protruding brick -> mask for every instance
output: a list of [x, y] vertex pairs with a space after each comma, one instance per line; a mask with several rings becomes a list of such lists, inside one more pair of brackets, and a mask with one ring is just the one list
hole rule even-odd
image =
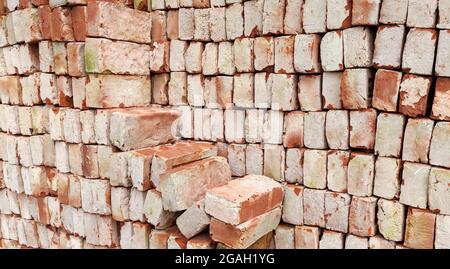
[[182, 214], [176, 219], [177, 226], [182, 234], [188, 239], [193, 237], [199, 234], [203, 231], [208, 227], [211, 220], [209, 215], [205, 211], [204, 199], [194, 204], [190, 207]]

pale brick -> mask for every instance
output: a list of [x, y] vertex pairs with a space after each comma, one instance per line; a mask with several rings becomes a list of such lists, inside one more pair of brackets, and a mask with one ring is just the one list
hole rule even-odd
[[394, 241], [390, 241], [385, 239], [383, 236], [379, 235], [376, 235], [369, 238], [369, 249], [394, 249], [396, 244], [395, 243]]
[[225, 140], [230, 143], [243, 143], [244, 141], [244, 136], [245, 114], [245, 110], [227, 109], [224, 114], [225, 132]]
[[303, 183], [306, 187], [310, 188], [319, 189], [325, 189], [327, 184], [326, 180], [327, 178], [327, 151], [321, 150], [305, 150], [304, 154], [303, 167], [303, 175], [304, 173]]
[[303, 29], [307, 33], [321, 33], [326, 32], [327, 22], [326, 24], [327, 18], [327, 0], [304, 0], [304, 4], [302, 10]]
[[326, 190], [318, 190], [305, 188], [303, 191], [303, 221], [305, 225], [310, 225], [314, 226], [325, 227], [325, 196]]
[[369, 249], [368, 240], [366, 237], [361, 237], [350, 234], [347, 234], [345, 244], [345, 249]]
[[341, 86], [340, 84], [342, 102], [343, 108], [350, 109], [360, 109], [369, 108], [370, 104], [370, 82], [372, 75], [369, 69], [346, 69], [343, 73], [341, 80]]
[[438, 0], [408, 0], [408, 14], [406, 24], [409, 27], [434, 28], [436, 23]]
[[204, 200], [201, 200], [195, 203], [179, 216], [176, 220], [177, 227], [181, 230], [180, 231], [185, 237], [189, 239], [199, 234], [206, 229], [209, 225], [211, 217], [205, 212]]
[[321, 230], [321, 229], [317, 227], [305, 226], [295, 226], [295, 232], [294, 230], [295, 238], [295, 248], [298, 249], [318, 249], [319, 247], [319, 241]]
[[304, 146], [303, 141], [303, 129], [305, 112], [295, 111], [286, 114], [284, 121], [284, 128], [283, 143], [284, 147], [289, 148], [302, 147]]
[[335, 31], [327, 32], [322, 38], [320, 44], [320, 59], [322, 67], [324, 71], [339, 71], [344, 69], [344, 46], [343, 42], [342, 31], [338, 30], [339, 31]]
[[274, 42], [275, 42], [274, 47], [275, 52], [274, 71], [276, 73], [295, 73], [294, 66], [294, 54], [295, 36], [278, 36], [280, 37], [275, 37]]
[[236, 74], [234, 77], [233, 99], [233, 103], [234, 103], [236, 107], [243, 108], [252, 108], [254, 105], [254, 77], [253, 73], [244, 73], [240, 74]]
[[405, 125], [405, 116], [398, 114], [380, 113], [377, 119], [376, 136], [375, 141], [375, 145], [374, 149], [376, 155], [387, 157], [400, 157], [402, 145], [403, 136], [403, 132]]
[[218, 8], [213, 8], [209, 9], [209, 24], [210, 36], [211, 40], [215, 42], [219, 42], [227, 40], [226, 33], [226, 19], [225, 15], [226, 9], [225, 7], [216, 7]]
[[378, 21], [379, 15], [380, 10], [381, 0], [360, 0], [354, 2], [352, 6], [352, 25], [378, 25]]
[[178, 25], [179, 39], [182, 40], [192, 40], [194, 35], [194, 9], [190, 8], [181, 8], [179, 9], [178, 18]]
[[327, 16], [326, 21], [328, 30], [332, 30], [341, 29], [347, 28], [351, 26], [352, 1], [348, 0], [327, 0], [326, 4], [327, 6]]
[[405, 37], [405, 27], [402, 25], [398, 25], [394, 26], [380, 26], [377, 31], [374, 47], [373, 64], [377, 68], [397, 69], [401, 67], [404, 37]]
[[346, 151], [329, 151], [327, 158], [327, 188], [333, 191], [338, 192], [347, 192], [347, 176], [348, 164], [350, 157], [350, 152]]
[[402, 181], [400, 193], [400, 197], [399, 201], [403, 204], [415, 207], [423, 208], [427, 208], [428, 179], [430, 172], [430, 167], [429, 165], [414, 163], [405, 162], [403, 166]]
[[275, 244], [275, 248], [278, 249], [294, 249], [295, 244], [295, 230], [294, 226], [284, 224], [280, 224], [275, 230], [274, 238]]
[[229, 75], [234, 75], [234, 74], [236, 70], [234, 62], [234, 52], [233, 43], [229, 42], [221, 42], [219, 43], [218, 52], [218, 69], [220, 74]]
[[349, 135], [350, 131], [349, 126], [349, 115], [348, 111], [344, 110], [329, 110], [326, 114], [325, 126], [325, 130], [327, 143], [329, 148], [334, 149], [338, 149], [345, 150], [349, 149]]
[[373, 183], [375, 168], [375, 159], [372, 154], [356, 153], [351, 153], [350, 159], [348, 165], [348, 193], [353, 195], [362, 196], [371, 196], [373, 191]]
[[297, 91], [297, 77], [293, 75], [289, 74], [271, 74], [269, 80], [267, 87], [271, 90], [271, 108], [275, 110], [289, 111], [294, 110], [298, 108]]
[[248, 37], [253, 37], [262, 35], [263, 29], [263, 17], [264, 1], [260, 0], [253, 1], [244, 1], [244, 35]]
[[322, 101], [323, 109], [342, 109], [342, 103], [340, 89], [340, 85], [343, 72], [324, 72], [322, 75]]
[[402, 241], [404, 232], [405, 212], [405, 206], [397, 201], [393, 201], [381, 199], [379, 199], [378, 204], [378, 211], [377, 215], [378, 225], [379, 230], [385, 239], [395, 241]]
[[234, 3], [226, 7], [226, 35], [228, 40], [233, 40], [243, 36], [244, 32], [244, 8], [242, 4], [240, 3]]
[[442, 168], [433, 167], [430, 171], [428, 191], [428, 201], [430, 210], [437, 213], [446, 215], [450, 215], [450, 191], [448, 190], [448, 186], [450, 183], [450, 170]]
[[253, 62], [255, 57], [253, 46], [254, 48], [254, 39], [248, 38], [241, 38], [235, 40], [233, 45], [234, 59], [234, 63], [236, 68], [236, 72], [241, 73], [250, 72], [254, 72], [254, 64]]
[[248, 143], [261, 143], [263, 139], [262, 135], [263, 133], [264, 120], [265, 112], [264, 110], [251, 109], [246, 110], [245, 127], [245, 141]]
[[363, 67], [371, 67], [372, 65], [373, 50], [374, 44], [374, 38], [372, 33], [369, 28], [365, 27], [354, 27], [343, 30], [344, 56], [344, 63], [346, 68]]
[[303, 225], [303, 187], [289, 184], [284, 186], [284, 194], [283, 203], [282, 218], [283, 222], [295, 225]]
[[402, 162], [398, 159], [382, 157], [378, 157], [375, 163], [375, 169], [374, 184], [373, 195], [387, 199], [395, 199], [399, 197], [400, 187], [400, 173], [402, 166]]
[[431, 75], [433, 70], [433, 65], [438, 33], [437, 31], [432, 29], [428, 29], [412, 28], [408, 33], [406, 37], [403, 54], [402, 61], [402, 68], [404, 72], [422, 75]]
[[111, 188], [111, 210], [112, 218], [117, 221], [124, 221], [129, 220], [129, 207], [130, 193], [130, 189], [126, 188], [118, 187], [115, 187]]
[[284, 30], [284, 21], [286, 2], [285, 0], [265, 0], [264, 3], [262, 22], [262, 34], [266, 35], [271, 34], [282, 34]]
[[349, 221], [349, 233], [359, 236], [372, 236], [376, 234], [377, 225], [376, 224], [376, 211], [377, 199], [373, 197], [361, 197], [353, 196], [350, 204]]
[[348, 221], [349, 211], [351, 196], [347, 194], [343, 193], [328, 192], [325, 193], [325, 212], [324, 210], [325, 218], [325, 227], [331, 230], [346, 233], [348, 232]]
[[250, 174], [261, 175], [263, 174], [263, 167], [264, 157], [263, 149], [262, 145], [256, 144], [248, 144], [245, 149], [245, 156], [246, 174]]
[[155, 228], [160, 229], [165, 229], [173, 225], [177, 216], [177, 213], [167, 211], [163, 209], [163, 202], [162, 197], [160, 192], [153, 189], [146, 192], [145, 200], [142, 206], [142, 211], [146, 218], [148, 222], [152, 224]]
[[406, 22], [408, 6], [408, 0], [383, 0], [381, 6], [379, 22], [383, 24], [405, 24]]
[[304, 117], [304, 143], [305, 147], [309, 148], [318, 149], [326, 149], [327, 145], [325, 133], [325, 126], [326, 112], [307, 112]]
[[276, 145], [264, 144], [264, 175], [278, 181], [284, 181], [285, 159], [285, 151], [282, 146]]
[[450, 216], [437, 215], [436, 222], [435, 240], [434, 244], [434, 248], [439, 249], [449, 249], [450, 247], [450, 235], [449, 231], [450, 225]]
[[194, 40], [199, 41], [208, 41], [210, 40], [209, 21], [209, 9], [194, 9]]
[[408, 119], [408, 122], [406, 126], [403, 143], [402, 159], [406, 161], [428, 163], [428, 156], [434, 123], [434, 121], [427, 119]]
[[319, 242], [319, 249], [343, 249], [344, 247], [344, 234], [327, 230], [324, 230], [322, 234], [321, 238]]
[[446, 122], [438, 122], [435, 126], [433, 132], [430, 149], [430, 164], [442, 166], [450, 168], [450, 155], [448, 150], [449, 144], [447, 143], [450, 135], [450, 124]]
[[375, 109], [367, 109], [365, 110], [360, 110], [350, 111], [350, 147], [354, 148], [369, 149], [374, 149], [377, 120], [377, 113]]

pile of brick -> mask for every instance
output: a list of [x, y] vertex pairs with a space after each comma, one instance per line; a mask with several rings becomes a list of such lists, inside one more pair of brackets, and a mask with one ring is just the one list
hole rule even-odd
[[450, 248], [450, 0], [104, 0], [3, 0], [0, 7], [0, 248], [379, 248]]

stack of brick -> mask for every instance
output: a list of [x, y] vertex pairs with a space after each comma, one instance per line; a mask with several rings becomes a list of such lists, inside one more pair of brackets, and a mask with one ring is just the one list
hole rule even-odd
[[0, 157], [1, 161], [0, 204], [1, 247], [128, 248], [450, 248], [450, 1], [426, 0], [156, 0], [149, 1], [111, 0], [5, 0], [0, 19]]

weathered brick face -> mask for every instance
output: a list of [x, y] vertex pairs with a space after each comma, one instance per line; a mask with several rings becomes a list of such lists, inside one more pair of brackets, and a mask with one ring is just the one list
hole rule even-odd
[[7, 0], [0, 3], [0, 248], [85, 248], [164, 249], [259, 248], [337, 249], [450, 248], [450, 1], [421, 0], [136, 0]]

